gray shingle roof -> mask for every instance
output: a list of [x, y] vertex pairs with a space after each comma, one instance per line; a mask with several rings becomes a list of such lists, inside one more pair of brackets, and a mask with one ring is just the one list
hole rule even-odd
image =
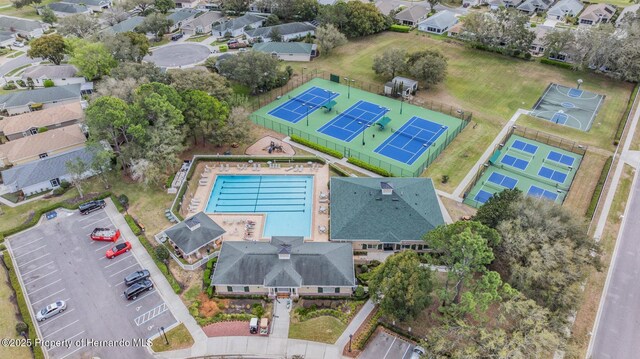
[[193, 17], [201, 11], [194, 9], [183, 9], [170, 13], [166, 18], [171, 20], [175, 23], [174, 24], [185, 20], [191, 17]]
[[63, 0], [63, 2], [68, 3], [79, 4], [91, 6], [104, 6], [109, 4], [112, 2], [105, 0]]
[[560, 16], [564, 16], [567, 14], [571, 16], [576, 15], [583, 9], [583, 5], [580, 1], [576, 0], [560, 0], [552, 7], [548, 11], [548, 15]]
[[61, 101], [71, 99], [80, 99], [80, 84], [74, 84], [62, 86], [15, 92], [3, 95], [0, 95], [0, 108], [9, 108], [23, 106], [35, 103], [50, 103], [56, 101]]
[[212, 24], [222, 18], [222, 13], [218, 12], [209, 11], [197, 17], [188, 23], [182, 26], [188, 28], [206, 27]]
[[47, 6], [54, 11], [63, 13], [76, 14], [81, 13], [85, 13], [89, 12], [88, 8], [84, 5], [61, 2], [57, 3], [52, 3]]
[[0, 16], [0, 28], [7, 30], [11, 29], [11, 28], [15, 29], [19, 31], [27, 31], [29, 32], [39, 28], [42, 28], [42, 24], [38, 21], [11, 17], [4, 16]]
[[85, 147], [71, 150], [71, 151], [48, 157], [24, 164], [15, 166], [1, 172], [4, 183], [8, 186], [17, 186], [18, 191], [23, 188], [66, 175], [67, 174], [66, 165], [67, 161], [73, 161], [78, 158], [89, 165], [94, 156], [92, 152]]
[[38, 65], [27, 68], [23, 73], [21, 77], [25, 79], [29, 77], [34, 78], [39, 78], [58, 79], [74, 77], [78, 71], [75, 66], [67, 64], [60, 65]]
[[133, 16], [117, 24], [107, 28], [104, 30], [114, 33], [119, 33], [131, 31], [134, 31], [136, 27], [143, 23], [145, 17], [139, 16]]
[[457, 19], [454, 13], [448, 10], [444, 10], [437, 13], [426, 19], [419, 24], [441, 29], [445, 28], [456, 23]]
[[213, 27], [213, 31], [222, 32], [229, 31], [233, 31], [237, 30], [242, 29], [248, 25], [253, 24], [260, 21], [264, 21], [265, 19], [264, 17], [252, 14], [246, 14], [242, 16], [222, 23]]
[[314, 31], [316, 27], [312, 24], [300, 22], [290, 23], [277, 25], [268, 27], [263, 27], [252, 30], [246, 31], [247, 35], [251, 37], [262, 37], [269, 38], [272, 30], [277, 27], [281, 35], [287, 35], [300, 33], [305, 32]]
[[[270, 243], [262, 242], [225, 241], [222, 246], [212, 281], [212, 285], [263, 285], [269, 287], [331, 286], [355, 286], [352, 247], [349, 243], [304, 242], [302, 237], [273, 237]], [[290, 246], [290, 258], [280, 260], [279, 253], [283, 244]]]
[[516, 9], [521, 10], [530, 12], [535, 11], [536, 8], [545, 10], [548, 9], [552, 2], [552, 0], [527, 0], [521, 4]]
[[394, 18], [401, 21], [411, 21], [415, 23], [425, 16], [429, 13], [430, 7], [427, 3], [424, 5], [415, 5], [404, 9], [396, 14]]
[[[445, 224], [431, 179], [427, 178], [343, 178], [331, 177], [331, 228], [330, 235], [332, 240], [368, 240], [384, 242], [398, 242], [406, 240], [420, 240], [424, 234], [438, 226]], [[392, 195], [383, 195], [381, 189], [381, 182], [391, 183], [394, 189]]]
[[601, 18], [608, 21], [615, 14], [616, 10], [614, 6], [607, 4], [602, 3], [598, 4], [592, 4], [585, 8], [585, 9], [582, 13], [579, 18], [581, 19], [585, 19], [589, 20], [596, 21]]
[[254, 44], [252, 49], [256, 51], [268, 53], [289, 54], [303, 54], [310, 55], [315, 45], [306, 43], [294, 42], [268, 42], [264, 43], [260, 43]]
[[181, 251], [188, 255], [205, 245], [212, 242], [227, 232], [208, 216], [202, 212], [200, 212], [192, 216], [164, 231], [167, 236], [179, 247]]

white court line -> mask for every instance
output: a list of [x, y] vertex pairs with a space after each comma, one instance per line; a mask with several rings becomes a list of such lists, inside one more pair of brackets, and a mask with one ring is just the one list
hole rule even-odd
[[22, 254], [15, 256], [14, 255], [14, 259], [21, 257], [28, 254], [32, 253], [45, 247], [46, 247], [46, 245], [42, 245], [44, 246], [41, 246], [28, 252], [26, 252]]
[[127, 259], [131, 256], [127, 256], [127, 253], [125, 253], [120, 255], [121, 258], [119, 259], [114, 259], [114, 262], [104, 267], [105, 269], [110, 267], [121, 262], [125, 259]]
[[18, 265], [19, 267], [19, 268], [27, 264], [35, 261], [45, 257], [49, 255], [51, 253], [47, 253], [41, 256], [26, 262], [22, 263]]
[[101, 222], [105, 220], [109, 220], [109, 217], [105, 217], [100, 219], [99, 219], [86, 225], [81, 227], [82, 229], [95, 225], [97, 223]]
[[29, 292], [29, 294], [33, 294], [52, 285], [56, 283], [61, 281], [61, 279], [59, 279], [57, 280], [39, 288], [33, 291]]
[[42, 338], [45, 339], [57, 333], [66, 328], [79, 322], [79, 320], [77, 320], [67, 325], [62, 327], [55, 331], [50, 333]]
[[86, 345], [82, 345], [84, 346], [79, 347], [66, 355], [60, 358], [60, 359], [64, 359], [68, 357], [78, 351], [84, 348], [85, 346], [86, 348]]
[[25, 286], [32, 283], [36, 281], [44, 278], [48, 276], [57, 272], [58, 270], [56, 269], [40, 277], [30, 281], [27, 283], [25, 280], [24, 283]]
[[36, 301], [32, 301], [31, 303], [33, 307], [35, 304], [40, 302], [61, 292], [65, 290], [65, 288], [62, 289], [47, 296]]
[[43, 265], [39, 266], [39, 267], [29, 271], [22, 273], [21, 274], [22, 277], [26, 276], [26, 275], [38, 270], [39, 270], [53, 263], [53, 261], [51, 261]]
[[398, 338], [394, 336], [394, 340], [393, 341], [389, 347], [383, 358], [383, 359], [386, 358], [390, 351], [393, 345], [397, 339]]
[[131, 267], [138, 266], [138, 263], [137, 262], [135, 263], [134, 264], [119, 271], [114, 273], [109, 276], [110, 278], [116, 275], [117, 275], [122, 272], [131, 268]]
[[14, 252], [19, 249], [30, 245], [44, 238], [45, 237], [41, 237], [33, 241], [22, 245], [17, 247], [13, 247], [12, 245], [12, 251]]
[[104, 249], [114, 245], [114, 244], [115, 243], [111, 242], [107, 244], [103, 246], [102, 246], [94, 251], [95, 252], [102, 250], [104, 250]]
[[45, 320], [45, 321], [40, 323], [40, 327], [41, 327], [56, 320], [73, 311], [74, 311], [74, 308], [73, 308], [69, 310], [66, 310], [61, 314], [58, 315], [52, 319]]

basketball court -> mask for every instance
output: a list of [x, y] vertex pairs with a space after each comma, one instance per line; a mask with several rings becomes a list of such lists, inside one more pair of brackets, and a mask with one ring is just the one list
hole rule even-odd
[[536, 103], [531, 111], [531, 115], [557, 124], [572, 127], [584, 131], [589, 131], [605, 96], [581, 89], [573, 88], [551, 83], [548, 87], [543, 95]]

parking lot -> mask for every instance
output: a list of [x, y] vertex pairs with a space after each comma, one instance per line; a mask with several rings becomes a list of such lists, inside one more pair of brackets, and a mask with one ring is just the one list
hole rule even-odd
[[403, 339], [380, 330], [369, 342], [362, 353], [358, 357], [358, 359], [409, 359], [411, 356], [411, 351], [415, 346]]
[[145, 348], [146, 339], [158, 333], [160, 327], [168, 327], [176, 322], [163, 299], [155, 290], [146, 292], [133, 301], [127, 301], [122, 292], [126, 289], [123, 278], [130, 273], [142, 268], [131, 251], [112, 259], [107, 259], [104, 254], [115, 243], [93, 241], [88, 236], [95, 227], [116, 228], [103, 209], [83, 217], [77, 212], [60, 210], [57, 217], [21, 234], [14, 236], [8, 240], [8, 246], [17, 265], [16, 270], [21, 278], [26, 295], [34, 313], [57, 300], [66, 300], [67, 310], [38, 324], [42, 340], [65, 340], [69, 341], [46, 347], [50, 358], [58, 359], [86, 357], [115, 358], [144, 358], [151, 357]]

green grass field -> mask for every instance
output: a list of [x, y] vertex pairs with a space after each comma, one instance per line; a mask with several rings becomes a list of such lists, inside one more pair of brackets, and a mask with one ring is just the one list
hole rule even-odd
[[[15, 326], [18, 321], [16, 317], [18, 310], [14, 303], [12, 288], [10, 284], [4, 267], [0, 269], [0, 336], [3, 338], [21, 338], [15, 330]], [[28, 359], [33, 357], [30, 350], [25, 346], [12, 347], [2, 345], [4, 346], [0, 346], [0, 358], [23, 359]]]
[[292, 321], [289, 328], [289, 339], [296, 339], [307, 340], [332, 344], [337, 340], [346, 328], [346, 325], [336, 318], [329, 316], [322, 316], [310, 319], [302, 322]]

